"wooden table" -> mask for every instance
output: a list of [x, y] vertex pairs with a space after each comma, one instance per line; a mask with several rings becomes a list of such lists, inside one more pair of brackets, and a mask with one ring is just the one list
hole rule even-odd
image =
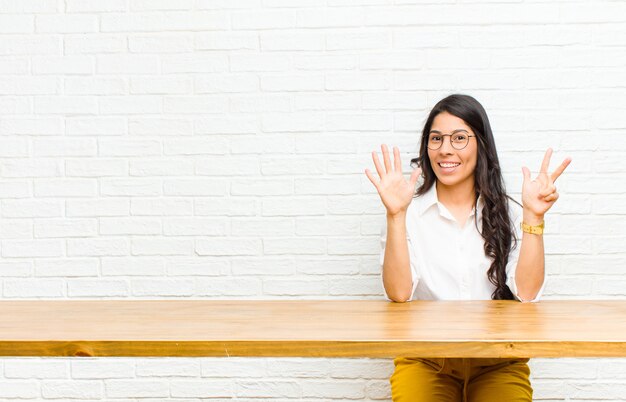
[[366, 357], [389, 358], [400, 356], [445, 357], [626, 357], [626, 301], [543, 301], [539, 303], [522, 303], [510, 301], [415, 301], [407, 303], [356, 300], [326, 301], [283, 300], [268, 301], [150, 300], [93, 300], [59, 301], [42, 300], [38, 301], [0, 301], [0, 356], [287, 356], [310, 357]]

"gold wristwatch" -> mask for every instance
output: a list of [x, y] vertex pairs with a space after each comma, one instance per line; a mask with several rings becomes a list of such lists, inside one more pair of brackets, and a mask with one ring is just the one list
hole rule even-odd
[[542, 221], [541, 224], [533, 226], [527, 224], [523, 222], [521, 222], [521, 228], [524, 232], [532, 234], [542, 235], [544, 231], [545, 221]]

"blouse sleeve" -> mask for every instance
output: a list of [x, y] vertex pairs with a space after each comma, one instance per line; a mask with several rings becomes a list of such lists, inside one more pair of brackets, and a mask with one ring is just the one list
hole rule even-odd
[[[510, 207], [512, 211], [512, 216], [514, 224], [514, 230], [517, 245], [510, 251], [508, 262], [506, 268], [507, 279], [506, 283], [516, 299], [519, 301], [523, 301], [518, 294], [518, 291], [515, 279], [516, 270], [520, 252], [522, 235], [521, 225], [522, 217], [522, 211], [520, 206], [510, 202]], [[543, 294], [546, 282], [546, 279], [544, 275], [544, 280], [542, 285], [535, 298], [531, 300], [527, 302], [538, 302]]]
[[[407, 301], [413, 300], [415, 292], [419, 279], [417, 267], [417, 259], [414, 250], [412, 246], [408, 228], [407, 229], [407, 244], [409, 252], [410, 266], [412, 281], [412, 286], [411, 295]], [[386, 223], [382, 225], [381, 234], [381, 251], [379, 259], [379, 263], [381, 268], [381, 276], [380, 278], [384, 296], [387, 301], [392, 301], [389, 297], [385, 289], [383, 279], [383, 267], [387, 233], [387, 228]]]

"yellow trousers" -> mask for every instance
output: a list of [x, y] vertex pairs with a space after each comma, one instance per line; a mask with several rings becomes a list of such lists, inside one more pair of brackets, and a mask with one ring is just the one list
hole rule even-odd
[[399, 357], [394, 360], [395, 369], [390, 379], [392, 398], [393, 402], [531, 402], [533, 391], [529, 380], [530, 370], [527, 363], [530, 359], [472, 358], [427, 358]]

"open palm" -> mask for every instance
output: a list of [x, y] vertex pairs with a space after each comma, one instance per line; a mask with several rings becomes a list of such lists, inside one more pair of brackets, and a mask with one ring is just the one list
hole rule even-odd
[[571, 162], [571, 158], [566, 158], [562, 163], [552, 174], [547, 174], [552, 153], [552, 149], [550, 147], [546, 152], [538, 176], [533, 180], [531, 180], [529, 168], [525, 167], [522, 168], [524, 179], [522, 189], [522, 200], [524, 209], [538, 217], [543, 217], [545, 213], [549, 210], [559, 197], [559, 195], [556, 190], [555, 182]]
[[386, 209], [388, 215], [396, 215], [406, 211], [413, 197], [417, 180], [421, 172], [420, 168], [414, 169], [408, 181], [403, 177], [399, 149], [393, 146], [394, 159], [393, 166], [387, 145], [382, 145], [381, 148], [383, 157], [384, 169], [381, 165], [380, 161], [376, 152], [372, 151], [372, 158], [379, 177], [378, 180], [368, 168], [365, 172], [368, 178], [376, 188]]

